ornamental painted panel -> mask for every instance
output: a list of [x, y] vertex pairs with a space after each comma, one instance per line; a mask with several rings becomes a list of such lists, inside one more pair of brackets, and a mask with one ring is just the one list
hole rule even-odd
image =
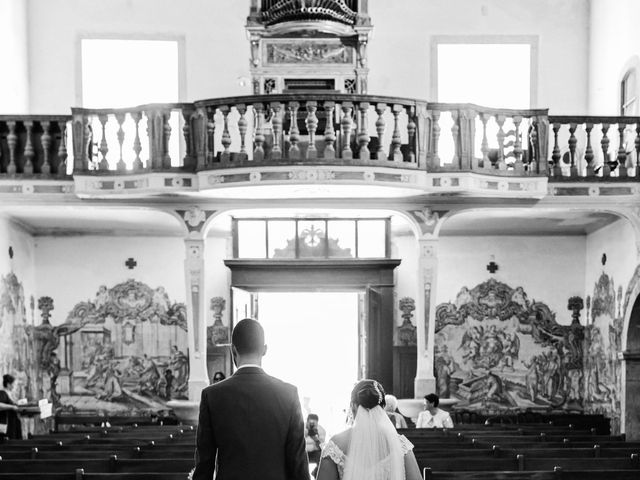
[[340, 43], [332, 42], [324, 42], [299, 40], [295, 42], [265, 42], [265, 60], [267, 64], [354, 64], [354, 48]]
[[459, 400], [456, 408], [481, 410], [490, 414], [534, 408], [554, 408], [582, 410], [582, 373], [584, 328], [576, 321], [567, 326], [558, 324], [552, 311], [544, 303], [531, 301], [522, 287], [513, 288], [492, 278], [472, 288], [462, 287], [454, 301], [440, 304], [436, 309], [436, 328], [434, 369], [438, 394], [442, 397], [451, 397]]
[[620, 433], [621, 401], [622, 386], [621, 381], [621, 365], [617, 353], [622, 351], [622, 339], [623, 318], [621, 314], [622, 291], [621, 287], [616, 291], [613, 278], [603, 272], [594, 286], [592, 297], [591, 322], [586, 329], [586, 342], [584, 362], [585, 380], [585, 411], [589, 413], [602, 414], [611, 419], [611, 427], [612, 433]]

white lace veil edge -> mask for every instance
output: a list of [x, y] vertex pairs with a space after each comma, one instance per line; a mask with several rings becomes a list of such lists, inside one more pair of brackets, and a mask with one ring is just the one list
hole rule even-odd
[[343, 480], [404, 480], [404, 457], [399, 437], [394, 426], [383, 408], [378, 406], [368, 410], [359, 405], [355, 418], [345, 465]]

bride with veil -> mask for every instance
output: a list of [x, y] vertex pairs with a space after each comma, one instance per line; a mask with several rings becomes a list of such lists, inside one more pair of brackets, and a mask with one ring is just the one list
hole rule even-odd
[[413, 445], [403, 435], [399, 435], [384, 409], [385, 403], [385, 393], [382, 386], [377, 381], [366, 379], [357, 383], [351, 394], [351, 412], [354, 418], [352, 427], [332, 437], [324, 447], [318, 473], [317, 480], [418, 480], [422, 479], [413, 451]]

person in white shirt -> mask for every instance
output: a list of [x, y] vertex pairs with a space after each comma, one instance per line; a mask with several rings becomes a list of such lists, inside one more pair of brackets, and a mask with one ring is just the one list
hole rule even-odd
[[438, 408], [439, 403], [439, 399], [438, 395], [432, 393], [425, 396], [424, 404], [425, 410], [419, 414], [416, 424], [416, 428], [453, 428], [453, 423], [449, 413], [443, 410]]

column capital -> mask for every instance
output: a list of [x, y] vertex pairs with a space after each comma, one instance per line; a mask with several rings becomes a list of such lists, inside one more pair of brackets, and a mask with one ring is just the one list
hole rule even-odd
[[426, 207], [409, 210], [407, 212], [415, 223], [419, 231], [419, 239], [437, 239], [440, 227], [443, 221], [443, 218], [450, 210], [433, 209], [428, 206], [424, 206]]
[[190, 236], [198, 238], [199, 236], [203, 235], [207, 221], [217, 210], [202, 209], [198, 205], [194, 205], [183, 209], [176, 209], [175, 211], [182, 220], [187, 231]]

